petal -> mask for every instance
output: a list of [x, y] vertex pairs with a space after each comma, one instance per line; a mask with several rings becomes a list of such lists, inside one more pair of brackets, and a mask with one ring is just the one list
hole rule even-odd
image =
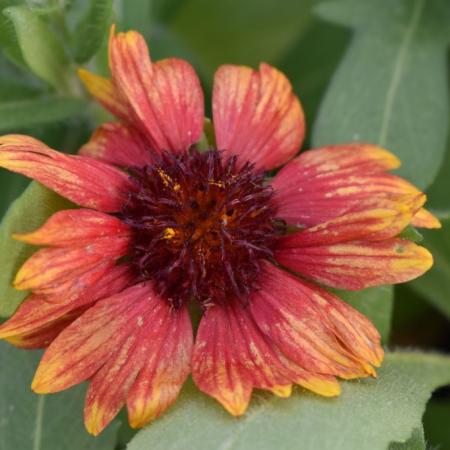
[[415, 215], [410, 223], [415, 227], [421, 228], [438, 229], [442, 227], [442, 226], [438, 218], [434, 216], [431, 212], [430, 212], [422, 207]]
[[160, 61], [153, 64], [150, 60], [147, 46], [143, 37], [139, 33], [132, 31], [115, 35], [113, 27], [110, 37], [109, 49], [110, 63], [113, 81], [121, 93], [122, 97], [126, 99], [142, 132], [145, 132], [153, 150], [160, 151], [166, 150], [181, 151], [187, 150], [193, 143], [199, 141], [203, 128], [204, 113], [203, 96], [199, 80], [192, 66], [183, 60], [173, 58]]
[[14, 281], [15, 288], [19, 290], [33, 290], [37, 292], [45, 292], [46, 289], [51, 289], [58, 288], [63, 282], [70, 282], [73, 278], [88, 272], [97, 265], [105, 262], [117, 260], [126, 254], [129, 247], [130, 237], [109, 237], [98, 239], [87, 245], [81, 247], [41, 249], [32, 255], [24, 264], [18, 272]]
[[79, 205], [107, 212], [119, 211], [128, 197], [129, 192], [135, 189], [134, 185], [128, 175], [111, 166], [86, 157], [66, 155], [51, 149], [41, 142], [30, 137], [19, 135], [8, 135], [0, 137], [0, 167], [16, 172], [36, 180], [63, 196]]
[[393, 284], [405, 282], [420, 276], [432, 266], [433, 262], [432, 255], [424, 248], [417, 245], [412, 242], [396, 238], [378, 242], [355, 241], [328, 245], [303, 246], [302, 239], [295, 233], [280, 240], [280, 244], [275, 254], [276, 261], [304, 276], [329, 286], [341, 289], [356, 290], [384, 284]]
[[35, 375], [32, 386], [33, 390], [38, 393], [47, 393], [61, 391], [90, 378], [109, 361], [112, 355], [140, 328], [139, 324], [148, 313], [153, 293], [151, 286], [141, 283], [108, 298], [99, 301], [79, 318], [65, 329], [51, 344], [42, 358]]
[[193, 378], [197, 386], [204, 392], [218, 400], [227, 410], [231, 415], [240, 415], [244, 413], [248, 405], [253, 387], [267, 388], [281, 396], [289, 396], [291, 391], [291, 382], [282, 372], [282, 366], [246, 312], [239, 311], [239, 306], [234, 305], [222, 306], [215, 305], [207, 310], [201, 320], [196, 339], [193, 355]]
[[112, 81], [83, 69], [79, 69], [78, 74], [81, 80], [90, 94], [95, 98], [109, 111], [114, 115], [126, 122], [130, 119], [130, 109], [126, 101], [122, 98], [118, 89], [114, 85]]
[[52, 325], [59, 320], [64, 320], [66, 315], [85, 306], [93, 303], [101, 298], [105, 298], [120, 292], [132, 284], [135, 276], [128, 264], [114, 267], [109, 264], [103, 264], [81, 277], [75, 278], [73, 284], [77, 286], [77, 290], [72, 291], [71, 296], [64, 297], [58, 302], [50, 301], [49, 296], [32, 294], [22, 303], [12, 317], [0, 326], [0, 338], [9, 339], [21, 335], [33, 334]]
[[63, 210], [52, 215], [42, 227], [33, 232], [25, 234], [13, 234], [15, 239], [35, 245], [48, 245], [58, 247], [78, 246], [87, 245], [101, 238], [130, 237], [131, 233], [129, 227], [117, 218], [110, 215], [95, 211], [86, 209]]
[[215, 75], [213, 94], [213, 118], [218, 150], [223, 150], [227, 156], [238, 155], [242, 164], [249, 161], [255, 164], [257, 168], [267, 170], [277, 167], [299, 152], [304, 136], [305, 128], [303, 111], [299, 101], [292, 91], [292, 86], [284, 74], [264, 63], [260, 65], [259, 72], [243, 66], [224, 65], [219, 68]]
[[318, 224], [340, 216], [348, 212], [361, 209], [361, 202], [371, 198], [396, 197], [408, 195], [419, 195], [420, 191], [403, 179], [383, 172], [398, 167], [398, 159], [385, 150], [368, 144], [347, 144], [338, 146], [331, 146], [313, 150], [304, 153], [286, 165], [273, 179], [271, 184], [275, 192], [275, 199], [278, 206], [278, 214], [290, 224], [301, 226], [309, 226]]
[[[133, 331], [107, 362], [94, 376], [87, 392], [85, 411], [85, 424], [89, 432], [95, 435], [99, 434], [116, 415], [125, 403], [128, 393], [132, 387], [131, 393], [134, 418], [147, 421], [152, 417], [143, 417], [147, 409], [157, 407], [160, 400], [168, 406], [176, 397], [189, 372], [190, 350], [192, 346], [192, 330], [187, 309], [173, 310], [169, 303], [153, 293], [145, 301], [147, 308], [144, 314], [138, 317]], [[185, 333], [179, 334], [181, 324], [183, 324]], [[168, 394], [171, 398], [164, 398], [164, 394]], [[167, 355], [165, 350], [173, 350]], [[163, 393], [163, 399], [158, 398]], [[140, 412], [135, 409], [140, 407]]]
[[[128, 394], [127, 399], [128, 414], [130, 424], [133, 428], [142, 427], [159, 416], [173, 403], [190, 371], [190, 365], [193, 342], [193, 334], [191, 322], [187, 309], [171, 310], [165, 309], [164, 320], [160, 324], [161, 331], [149, 343], [149, 350], [144, 364]], [[153, 323], [156, 330], [158, 323], [155, 319]]]
[[292, 248], [318, 246], [335, 244], [355, 240], [382, 240], [396, 236], [409, 224], [414, 213], [425, 200], [425, 195], [421, 194], [420, 197], [414, 196], [396, 201], [388, 199], [379, 199], [373, 208], [346, 214], [315, 226], [279, 239], [284, 249]]
[[324, 396], [335, 396], [341, 392], [336, 379], [332, 376], [314, 373], [299, 366], [285, 356], [279, 349], [276, 344], [261, 331], [253, 319], [249, 308], [236, 302], [228, 305], [216, 305], [207, 310], [201, 321], [194, 348], [193, 361], [193, 378], [199, 388], [216, 399], [233, 415], [240, 415], [244, 413], [248, 405], [253, 388], [267, 389], [279, 397], [290, 397], [293, 382]]
[[88, 306], [85, 306], [67, 313], [62, 317], [40, 328], [27, 333], [16, 334], [10, 337], [6, 338], [7, 341], [17, 347], [27, 349], [36, 349], [48, 347], [51, 343], [60, 333], [63, 330], [86, 310]]
[[260, 289], [254, 293], [250, 302], [250, 310], [259, 327], [287, 357], [309, 372], [339, 376], [343, 378], [352, 378], [376, 374], [371, 366], [379, 366], [383, 355], [378, 332], [368, 320], [338, 299], [317, 286], [309, 284], [265, 262], [263, 269]]
[[98, 127], [88, 143], [81, 147], [79, 154], [84, 156], [88, 156], [102, 161], [106, 163], [126, 167], [141, 167], [151, 163], [152, 159], [148, 144], [145, 138], [138, 130], [126, 125], [115, 122], [107, 122]]

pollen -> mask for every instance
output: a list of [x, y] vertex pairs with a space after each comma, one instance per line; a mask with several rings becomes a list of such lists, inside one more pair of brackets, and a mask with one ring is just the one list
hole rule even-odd
[[214, 150], [202, 153], [193, 150], [174, 154], [165, 153], [152, 165], [130, 171], [138, 185], [138, 191], [133, 194], [122, 212], [124, 221], [133, 228], [132, 262], [142, 278], [154, 281], [161, 295], [165, 296], [175, 308], [195, 298], [205, 307], [235, 297], [245, 301], [257, 282], [261, 259], [271, 257], [273, 245], [279, 232], [279, 222], [276, 218], [276, 210], [272, 200], [273, 193], [272, 188], [264, 183], [264, 175], [254, 170], [252, 165], [248, 163], [239, 165], [236, 157], [223, 159], [221, 152]]
[[168, 240], [172, 239], [176, 235], [175, 230], [171, 227], [169, 227], [164, 230], [163, 239], [168, 239]]

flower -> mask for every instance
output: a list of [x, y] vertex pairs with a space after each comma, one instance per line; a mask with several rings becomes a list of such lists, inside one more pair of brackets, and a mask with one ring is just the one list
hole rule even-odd
[[[266, 389], [281, 397], [289, 396], [294, 383], [323, 396], [337, 396], [341, 390], [337, 380], [374, 375], [384, 356], [378, 333], [370, 321], [325, 288], [329, 287], [354, 290], [384, 284], [405, 282], [425, 272], [433, 264], [429, 251], [397, 236], [408, 225], [439, 227], [438, 221], [422, 207], [426, 196], [406, 181], [387, 172], [398, 167], [398, 158], [377, 146], [361, 143], [328, 146], [296, 155], [304, 136], [304, 118], [301, 106], [284, 74], [264, 63], [258, 70], [225, 64], [215, 73], [213, 96], [213, 118], [216, 146], [206, 151], [198, 151], [204, 123], [203, 94], [196, 74], [187, 62], [174, 58], [152, 63], [143, 37], [134, 31], [116, 34], [113, 28], [109, 45], [111, 80], [80, 70], [80, 76], [92, 95], [120, 120], [101, 125], [77, 156], [63, 155], [28, 136], [12, 135], [0, 137], [0, 166], [33, 178], [81, 207], [55, 213], [40, 229], [14, 238], [42, 247], [25, 262], [13, 282], [17, 289], [33, 291], [9, 320], [0, 327], [0, 337], [22, 348], [48, 347], [38, 367], [32, 386], [37, 393], [57, 392], [90, 379], [85, 408], [85, 424], [90, 433], [99, 434], [126, 403], [131, 426], [140, 427], [162, 414], [174, 401], [190, 372], [198, 388], [218, 400], [233, 416], [245, 413], [253, 388]], [[194, 341], [188, 307], [194, 299], [203, 313]], [[264, 174], [284, 164], [283, 168], [270, 180]]]

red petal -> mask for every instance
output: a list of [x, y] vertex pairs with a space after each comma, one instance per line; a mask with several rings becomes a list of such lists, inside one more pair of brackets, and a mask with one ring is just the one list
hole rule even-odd
[[187, 150], [191, 145], [199, 140], [203, 129], [204, 114], [203, 95], [199, 81], [192, 66], [185, 61], [173, 58], [160, 61], [154, 64], [150, 60], [147, 46], [144, 39], [139, 33], [132, 31], [115, 35], [112, 28], [109, 50], [111, 71], [114, 83], [127, 101], [134, 113], [135, 119], [151, 144], [152, 149], [158, 151], [168, 150], [179, 151]]
[[300, 149], [304, 135], [304, 116], [300, 103], [292, 91], [291, 84], [283, 74], [274, 68], [266, 64], [261, 64], [258, 72], [247, 67], [227, 65], [221, 66], [215, 74], [213, 96], [213, 115], [217, 146], [219, 150], [224, 150], [225, 154], [229, 156], [235, 154], [239, 155], [241, 164], [247, 161], [254, 163], [258, 169], [271, 169], [282, 164], [294, 155]]
[[130, 241], [129, 237], [107, 237], [98, 239], [87, 245], [82, 247], [40, 249], [26, 261], [17, 274], [14, 283], [15, 289], [24, 290], [33, 290], [37, 292], [44, 292], [47, 290], [59, 289], [62, 283], [71, 282], [72, 279], [88, 272], [94, 267], [99, 264], [119, 259], [127, 253]]
[[328, 245], [355, 240], [382, 240], [396, 236], [410, 223], [413, 214], [424, 200], [426, 196], [422, 195], [420, 197], [414, 196], [403, 200], [395, 201], [388, 199], [380, 199], [374, 202], [375, 206], [371, 209], [364, 209], [358, 212], [350, 213], [296, 233], [283, 237], [279, 241], [283, 249]]
[[[302, 275], [329, 286], [342, 289], [357, 290], [377, 285], [402, 283], [420, 276], [432, 266], [433, 261], [432, 256], [425, 248], [418, 246], [412, 242], [395, 238], [377, 242], [352, 241], [352, 242], [327, 245], [304, 246], [301, 238], [294, 234], [282, 239], [275, 255], [277, 261]], [[300, 241], [297, 247], [297, 237]]]
[[240, 415], [244, 413], [248, 405], [253, 387], [259, 387], [268, 389], [287, 397], [291, 391], [291, 381], [280, 372], [281, 365], [264, 339], [245, 312], [240, 314], [236, 305], [220, 306], [216, 305], [207, 310], [201, 320], [196, 339], [193, 355], [193, 378], [198, 387], [204, 392], [218, 400], [232, 415]]
[[26, 299], [11, 318], [0, 326], [0, 337], [8, 340], [35, 333], [52, 326], [59, 320], [64, 320], [66, 315], [85, 306], [89, 305], [102, 298], [106, 298], [119, 292], [131, 285], [135, 277], [129, 266], [125, 265], [113, 267], [108, 263], [94, 269], [82, 276], [73, 280], [73, 290], [58, 298], [56, 303], [52, 297], [33, 294]]
[[92, 210], [84, 209], [63, 210], [52, 215], [42, 227], [33, 232], [25, 234], [15, 234], [14, 238], [21, 241], [36, 245], [48, 245], [58, 247], [80, 246], [87, 245], [94, 243], [97, 239], [119, 237], [130, 237], [131, 233], [129, 227], [116, 217]]
[[107, 163], [125, 167], [141, 167], [151, 163], [152, 161], [149, 145], [146, 141], [144, 136], [137, 130], [129, 126], [115, 122], [108, 122], [98, 127], [88, 143], [81, 147], [79, 154], [97, 159]]
[[32, 349], [47, 348], [53, 341], [65, 328], [82, 314], [88, 307], [87, 305], [76, 310], [73, 310], [66, 314], [61, 318], [41, 328], [32, 331], [32, 332], [15, 335], [5, 339], [9, 342], [19, 348]]
[[42, 393], [57, 392], [68, 388], [90, 378], [103, 366], [108, 362], [113, 354], [125, 343], [128, 338], [141, 329], [139, 325], [144, 317], [148, 315], [153, 296], [153, 292], [150, 285], [138, 284], [108, 298], [101, 300], [65, 329], [51, 344], [42, 358], [34, 378], [32, 387], [35, 392]]
[[344, 378], [352, 378], [376, 374], [371, 365], [379, 366], [382, 356], [379, 334], [369, 321], [340, 300], [316, 286], [307, 284], [266, 262], [261, 279], [261, 289], [255, 292], [250, 302], [250, 309], [260, 329], [293, 361], [308, 372], [335, 375]]
[[266, 389], [281, 397], [289, 397], [292, 383], [299, 384], [324, 396], [334, 396], [339, 394], [340, 389], [336, 379], [332, 376], [315, 373], [299, 366], [282, 354], [277, 345], [260, 330], [252, 317], [250, 309], [238, 303], [216, 306], [207, 310], [200, 324], [193, 355], [193, 378], [201, 390], [215, 398], [233, 415], [239, 415], [245, 412], [253, 388]]
[[324, 222], [354, 210], [362, 210], [361, 202], [387, 197], [395, 197], [421, 194], [415, 187], [403, 179], [383, 172], [398, 167], [398, 159], [384, 149], [367, 144], [354, 144], [331, 146], [306, 152], [286, 165], [274, 178], [271, 183], [275, 193], [275, 198], [278, 205], [278, 214], [290, 224], [301, 226], [309, 226]]
[[0, 167], [13, 171], [34, 179], [79, 205], [107, 212], [112, 212], [121, 210], [123, 203], [127, 200], [129, 192], [135, 189], [134, 185], [128, 175], [111, 166], [86, 157], [65, 155], [49, 148], [39, 141], [30, 137], [19, 135], [7, 135], [0, 137]]
[[152, 319], [153, 331], [149, 336], [148, 349], [146, 360], [127, 396], [128, 415], [131, 426], [135, 428], [143, 426], [163, 413], [175, 400], [184, 382], [190, 371], [190, 365], [193, 341], [193, 335], [190, 317], [186, 309], [172, 310], [166, 306], [162, 313], [163, 317], [160, 321]]

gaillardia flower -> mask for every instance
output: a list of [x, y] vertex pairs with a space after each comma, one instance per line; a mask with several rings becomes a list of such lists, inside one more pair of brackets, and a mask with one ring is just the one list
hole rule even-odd
[[[254, 388], [269, 390], [280, 398], [289, 396], [294, 383], [323, 396], [336, 396], [341, 391], [337, 380], [374, 375], [383, 358], [379, 334], [368, 320], [325, 288], [356, 289], [411, 280], [426, 271], [433, 264], [429, 251], [398, 236], [407, 225], [438, 227], [438, 221], [422, 207], [426, 197], [407, 181], [387, 172], [400, 164], [396, 157], [377, 146], [360, 143], [329, 146], [308, 151], [295, 158], [304, 137], [304, 118], [301, 106], [284, 74], [264, 63], [258, 70], [232, 65], [221, 66], [215, 74], [212, 105], [215, 147], [199, 151], [204, 121], [204, 100], [199, 80], [189, 63], [174, 58], [152, 63], [143, 37], [134, 31], [116, 34], [112, 31], [109, 46], [111, 80], [81, 70], [80, 75], [91, 94], [119, 120], [101, 125], [77, 156], [61, 154], [29, 136], [10, 135], [0, 138], [0, 166], [33, 178], [81, 207], [55, 213], [40, 229], [14, 238], [43, 248], [34, 253], [16, 274], [15, 288], [32, 292], [9, 321], [0, 326], [0, 336], [22, 348], [48, 347], [37, 370], [32, 387], [38, 393], [57, 392], [89, 379], [85, 410], [85, 425], [92, 434], [99, 434], [126, 403], [131, 425], [139, 428], [163, 413], [174, 401], [189, 373], [200, 390], [215, 398], [233, 415], [244, 414]], [[199, 305], [202, 313], [195, 340], [188, 310], [191, 301]], [[285, 164], [272, 179], [264, 175]]]

